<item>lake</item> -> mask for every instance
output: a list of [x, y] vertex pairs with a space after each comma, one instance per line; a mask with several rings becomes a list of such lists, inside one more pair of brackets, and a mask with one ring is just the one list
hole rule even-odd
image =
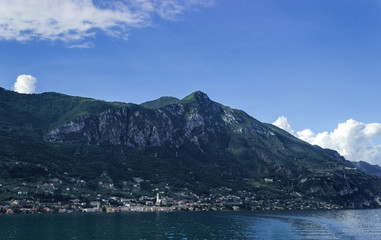
[[295, 211], [273, 212], [192, 212], [150, 213], [80, 214], [12, 215], [0, 215], [0, 239], [35, 240], [96, 240], [159, 239], [272, 239], [362, 239], [366, 240], [381, 239], [381, 210], [333, 210], [329, 211]]

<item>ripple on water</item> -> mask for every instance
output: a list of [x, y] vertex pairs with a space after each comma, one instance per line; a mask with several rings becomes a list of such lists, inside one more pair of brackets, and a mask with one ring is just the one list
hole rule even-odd
[[35, 240], [104, 240], [165, 239], [204, 240], [202, 239], [215, 240], [231, 239], [236, 240], [261, 239], [330, 240], [338, 239], [359, 240], [381, 240], [381, 210], [341, 210], [339, 211], [308, 211], [259, 213], [247, 212], [224, 212], [214, 213], [210, 212], [198, 213], [194, 212], [166, 213], [137, 213], [115, 214], [78, 214], [56, 215], [34, 215], [0, 216], [0, 239]]

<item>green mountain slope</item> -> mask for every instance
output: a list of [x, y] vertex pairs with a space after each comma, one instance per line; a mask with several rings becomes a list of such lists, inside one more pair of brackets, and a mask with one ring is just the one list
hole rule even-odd
[[166, 97], [161, 97], [158, 99], [150, 101], [145, 102], [141, 104], [140, 105], [146, 108], [152, 109], [156, 109], [167, 106], [168, 105], [175, 104], [179, 102], [179, 99], [172, 97], [168, 97], [168, 96]]
[[264, 124], [243, 112], [212, 101], [202, 92], [195, 92], [181, 100], [165, 97], [139, 105], [120, 103], [112, 103], [91, 99], [52, 93], [26, 95], [0, 89], [0, 166], [1, 202], [16, 198], [41, 199], [55, 201], [59, 199], [68, 201], [77, 198], [91, 200], [117, 196], [136, 199], [152, 197], [158, 192], [175, 201], [183, 199], [187, 201], [228, 205], [231, 198], [235, 205], [249, 209], [318, 208], [343, 207], [378, 207], [381, 190], [381, 179], [358, 170], [336, 152], [311, 145], [270, 124]]
[[20, 94], [0, 88], [0, 115], [1, 123], [25, 131], [32, 133], [42, 134], [51, 128], [59, 125], [68, 121], [82, 116], [99, 114], [109, 109], [110, 109], [129, 105], [124, 103], [113, 103], [86, 98], [69, 96], [57, 93], [30, 94]]

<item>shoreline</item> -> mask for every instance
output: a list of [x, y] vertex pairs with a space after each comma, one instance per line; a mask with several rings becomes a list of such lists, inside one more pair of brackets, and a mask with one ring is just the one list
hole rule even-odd
[[233, 208], [210, 206], [207, 208], [199, 208], [179, 206], [163, 207], [165, 206], [140, 206], [128, 207], [106, 206], [108, 207], [96, 208], [89, 208], [67, 209], [53, 209], [49, 208], [39, 209], [31, 209], [21, 208], [17, 211], [7, 209], [7, 212], [1, 212], [0, 215], [18, 215], [53, 214], [87, 214], [130, 213], [158, 213], [162, 212], [166, 213], [175, 212], [262, 212], [273, 212], [282, 211], [286, 212], [291, 211], [320, 211], [343, 210], [364, 210], [381, 209], [376, 207], [362, 208], [346, 208], [338, 206], [325, 208], [277, 208], [255, 209], [248, 209], [237, 207]]

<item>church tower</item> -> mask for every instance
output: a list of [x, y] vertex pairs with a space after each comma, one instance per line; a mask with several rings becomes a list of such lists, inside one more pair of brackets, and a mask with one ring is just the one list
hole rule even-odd
[[159, 196], [159, 192], [157, 192], [156, 201], [155, 205], [160, 206], [161, 204], [161, 200]]

